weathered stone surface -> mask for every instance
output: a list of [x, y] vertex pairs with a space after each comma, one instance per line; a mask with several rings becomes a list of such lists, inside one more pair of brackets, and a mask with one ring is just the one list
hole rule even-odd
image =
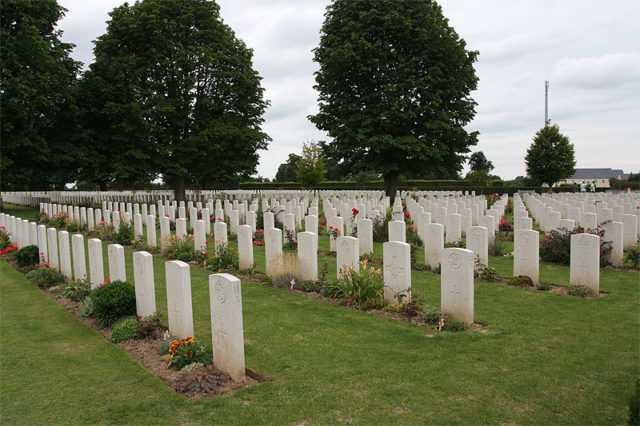
[[95, 238], [88, 240], [89, 263], [90, 279], [91, 288], [93, 289], [99, 286], [104, 281], [104, 267], [102, 251], [102, 240]]
[[357, 271], [359, 270], [359, 246], [357, 238], [346, 236], [338, 237], [336, 242], [337, 264], [337, 275], [340, 280], [345, 268], [352, 267]]
[[133, 261], [136, 302], [137, 315], [143, 318], [152, 315], [156, 313], [156, 305], [153, 262], [153, 257], [150, 253], [143, 251], [133, 252]]
[[409, 302], [411, 298], [411, 260], [410, 245], [406, 243], [395, 241], [383, 242], [383, 273], [385, 286], [384, 289], [384, 300], [385, 304], [391, 304], [400, 302], [405, 303]]
[[267, 276], [273, 277], [282, 270], [283, 257], [282, 256], [282, 231], [277, 228], [268, 228], [264, 230], [265, 250], [266, 272]]
[[477, 258], [481, 264], [488, 266], [489, 265], [488, 248], [488, 232], [487, 228], [479, 226], [473, 226], [466, 238], [466, 248], [474, 252], [474, 262]]
[[570, 275], [570, 285], [582, 285], [592, 289], [597, 295], [599, 292], [599, 275], [600, 253], [600, 237], [596, 235], [585, 233], [581, 233], [571, 235]]
[[518, 276], [522, 275], [530, 277], [535, 284], [539, 284], [539, 235], [538, 231], [524, 229], [514, 230], [514, 276]]
[[240, 225], [238, 228], [238, 246], [239, 264], [239, 268], [243, 270], [248, 270], [252, 269], [254, 265], [253, 246], [253, 231], [251, 225]]
[[73, 264], [74, 280], [83, 280], [83, 281], [87, 279], [86, 262], [85, 254], [84, 237], [82, 234], [74, 234], [71, 239], [73, 258]]
[[108, 247], [108, 255], [109, 275], [112, 281], [127, 281], [124, 254], [124, 247], [118, 244], [109, 244]]
[[427, 237], [425, 241], [425, 263], [433, 269], [437, 268], [440, 264], [440, 260], [441, 252], [444, 247], [444, 226], [441, 224], [433, 223], [428, 225], [427, 226]]
[[165, 264], [166, 285], [169, 333], [173, 336], [183, 338], [194, 335], [191, 290], [190, 269], [188, 263], [176, 260], [167, 262]]
[[73, 276], [71, 262], [71, 253], [69, 235], [67, 231], [59, 231], [58, 234], [59, 251], [60, 265], [60, 271], [68, 280], [72, 280]]
[[404, 221], [398, 220], [388, 221], [388, 227], [389, 241], [393, 241], [406, 242], [406, 225]]
[[318, 278], [318, 266], [316, 246], [317, 244], [317, 234], [312, 232], [301, 232], [297, 234], [298, 244], [298, 261], [299, 279], [302, 281], [316, 281]]
[[473, 279], [474, 263], [474, 255], [472, 251], [458, 248], [448, 248], [442, 250], [441, 268], [441, 309], [443, 314], [449, 315], [454, 319], [469, 324], [474, 323], [474, 283]]
[[209, 279], [211, 323], [213, 354], [214, 364], [216, 368], [229, 374], [234, 381], [241, 381], [245, 374], [244, 339], [243, 330], [241, 280], [229, 274], [211, 274]]

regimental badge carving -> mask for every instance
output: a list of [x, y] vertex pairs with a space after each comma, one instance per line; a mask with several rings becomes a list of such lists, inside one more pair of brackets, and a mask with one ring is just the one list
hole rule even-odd
[[461, 258], [459, 254], [455, 253], [451, 253], [448, 259], [450, 266], [454, 268], [454, 269], [458, 269], [461, 265]]
[[219, 303], [221, 304], [225, 303], [226, 299], [226, 295], [224, 289], [224, 287], [222, 283], [218, 282], [217, 284], [216, 282], [215, 289], [216, 297]]

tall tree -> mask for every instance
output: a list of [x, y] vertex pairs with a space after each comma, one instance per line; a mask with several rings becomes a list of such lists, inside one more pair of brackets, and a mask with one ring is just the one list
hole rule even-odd
[[297, 165], [301, 158], [300, 156], [294, 153], [290, 153], [286, 162], [279, 165], [277, 172], [274, 178], [274, 182], [297, 182]]
[[562, 179], [568, 178], [574, 174], [576, 162], [574, 158], [574, 146], [569, 142], [569, 138], [560, 133], [558, 125], [544, 127], [536, 133], [532, 143], [528, 149], [525, 159], [527, 174], [540, 183], [546, 183], [551, 186]]
[[470, 172], [489, 172], [494, 169], [492, 162], [487, 159], [485, 155], [482, 151], [477, 151], [472, 154], [469, 159], [468, 163], [470, 167]]
[[322, 181], [327, 171], [325, 167], [321, 148], [316, 142], [311, 142], [307, 143], [303, 143], [302, 154], [301, 158], [297, 163], [297, 175], [298, 181], [307, 186], [314, 185]]
[[[197, 178], [201, 182], [230, 182], [255, 174], [258, 161], [257, 149], [265, 149], [270, 138], [261, 130], [262, 116], [268, 104], [263, 98], [263, 89], [260, 84], [261, 79], [252, 67], [252, 52], [219, 17], [219, 5], [212, 1], [202, 0], [143, 0], [130, 6], [126, 3], [111, 12], [107, 32], [96, 40], [96, 65], [92, 70], [109, 66], [103, 62], [113, 62], [123, 67], [121, 74], [132, 90], [121, 99], [125, 109], [131, 108], [136, 113], [129, 124], [135, 129], [129, 140], [118, 143], [114, 147], [137, 145], [140, 157], [144, 157], [151, 152], [154, 166], [167, 182], [173, 182], [177, 200], [184, 199], [185, 185]], [[144, 137], [138, 137], [139, 118], [144, 126]], [[111, 151], [117, 153], [120, 148]]]
[[2, 178], [2, 189], [26, 190], [31, 189], [62, 189], [66, 183], [73, 181], [78, 168], [78, 161], [83, 155], [83, 147], [74, 143], [77, 132], [77, 109], [75, 105], [75, 83], [80, 64], [70, 58], [70, 53], [74, 45], [61, 42], [61, 32], [55, 29], [56, 23], [63, 17], [66, 10], [54, 0], [2, 0], [0, 8], [0, 130], [2, 148], [0, 155], [0, 174]]
[[476, 88], [477, 80], [473, 66], [478, 52], [466, 50], [465, 45], [443, 15], [440, 7], [432, 0], [336, 0], [327, 8], [319, 45], [314, 51], [314, 60], [320, 64], [315, 87], [319, 93], [319, 113], [309, 118], [318, 128], [327, 132], [332, 138], [330, 156], [350, 169], [369, 169], [380, 173], [384, 176], [386, 193], [394, 198], [399, 175], [404, 172], [428, 171], [436, 175], [455, 174], [460, 170], [470, 146], [477, 143], [477, 132], [467, 132], [464, 127], [475, 115], [475, 103], [469, 94]]

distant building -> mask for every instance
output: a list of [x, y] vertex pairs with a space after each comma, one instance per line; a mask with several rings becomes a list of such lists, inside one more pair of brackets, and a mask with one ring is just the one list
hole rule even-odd
[[575, 173], [572, 177], [560, 181], [554, 186], [558, 186], [562, 184], [579, 184], [583, 182], [588, 183], [595, 182], [596, 187], [605, 188], [610, 188], [610, 179], [626, 180], [629, 178], [629, 174], [624, 173], [622, 169], [600, 168], [582, 168], [580, 169], [576, 169]]

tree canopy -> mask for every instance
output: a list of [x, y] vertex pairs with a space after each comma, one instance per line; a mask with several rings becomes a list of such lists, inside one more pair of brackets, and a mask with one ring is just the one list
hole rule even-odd
[[60, 41], [61, 32], [55, 29], [56, 24], [64, 15], [65, 10], [54, 0], [3, 0], [0, 4], [0, 105], [0, 137], [2, 144], [0, 159], [0, 172], [3, 190], [52, 189], [63, 189], [66, 182], [74, 180], [81, 160], [84, 154], [83, 146], [74, 143], [78, 131], [77, 110], [74, 99], [76, 75], [81, 64], [71, 59], [70, 53], [74, 45]]
[[297, 163], [297, 180], [305, 185], [313, 185], [317, 184], [323, 180], [327, 170], [324, 165], [322, 150], [318, 144], [314, 142], [310, 142], [308, 143], [303, 143], [302, 154], [301, 158]]
[[258, 162], [257, 150], [266, 148], [270, 138], [261, 130], [262, 116], [268, 104], [264, 99], [259, 75], [252, 67], [252, 52], [220, 18], [218, 5], [214, 1], [198, 0], [187, 1], [173, 0], [158, 1], [144, 0], [131, 5], [124, 4], [111, 11], [106, 34], [99, 37], [95, 46], [96, 60], [85, 77], [84, 87], [90, 96], [96, 96], [89, 106], [89, 113], [98, 113], [91, 129], [91, 135], [102, 142], [94, 145], [99, 158], [116, 158], [111, 177], [130, 181], [160, 173], [165, 181], [173, 183], [178, 201], [184, 198], [185, 184], [209, 185], [213, 182], [232, 182], [255, 173]]
[[302, 157], [294, 153], [290, 153], [286, 162], [279, 165], [277, 172], [274, 179], [274, 182], [297, 182], [297, 167], [298, 163]]
[[448, 23], [439, 5], [429, 0], [336, 0], [327, 8], [319, 45], [314, 51], [314, 59], [320, 66], [314, 86], [319, 93], [319, 113], [308, 118], [320, 129], [327, 132], [333, 139], [329, 145], [329, 156], [351, 170], [372, 170], [384, 175], [386, 194], [394, 198], [398, 176], [404, 172], [458, 175], [470, 146], [477, 143], [477, 132], [467, 132], [464, 127], [475, 115], [475, 103], [469, 94], [478, 86], [473, 64], [479, 53], [466, 50], [465, 43]]
[[492, 162], [487, 159], [485, 155], [482, 151], [478, 151], [471, 154], [468, 162], [471, 172], [489, 172], [494, 169]]
[[569, 142], [569, 138], [560, 133], [558, 125], [544, 127], [536, 133], [532, 143], [528, 149], [525, 159], [527, 172], [529, 176], [539, 183], [546, 183], [550, 186], [561, 180], [572, 176], [575, 172], [574, 146]]

